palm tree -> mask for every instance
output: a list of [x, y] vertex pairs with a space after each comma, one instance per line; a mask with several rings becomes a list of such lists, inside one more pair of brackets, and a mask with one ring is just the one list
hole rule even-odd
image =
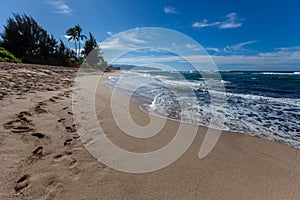
[[[86, 36], [82, 34], [82, 29], [79, 24], [75, 25], [74, 27], [67, 29], [66, 33], [69, 38], [68, 37], [68, 41], [73, 40], [75, 43], [75, 47], [76, 55], [77, 59], [81, 54], [81, 41], [82, 41], [87, 38]], [[78, 43], [78, 50], [77, 47], [77, 41]]]
[[81, 41], [82, 41], [87, 38], [86, 36], [82, 34], [82, 29], [78, 23], [74, 28], [76, 32], [77, 36], [77, 41], [79, 45], [79, 55], [81, 55]]
[[76, 31], [75, 27], [67, 29], [66, 33], [69, 38], [68, 37], [68, 41], [73, 40], [75, 44], [75, 47], [76, 57], [78, 57], [77, 54], [77, 43], [76, 43], [78, 39], [77, 38], [77, 29]]
[[82, 55], [83, 53], [86, 58], [90, 52], [97, 47], [97, 42], [94, 36], [90, 33], [89, 34], [89, 39], [86, 39], [85, 44], [83, 48]]

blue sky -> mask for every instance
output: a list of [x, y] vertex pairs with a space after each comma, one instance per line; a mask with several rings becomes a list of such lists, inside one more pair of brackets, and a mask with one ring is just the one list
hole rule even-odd
[[[107, 1], [95, 0], [91, 1], [65, 0], [2, 0], [0, 11], [0, 32], [8, 17], [15, 13], [25, 13], [32, 16], [43, 27], [57, 38], [62, 39], [73, 49], [73, 44], [67, 41], [65, 37], [65, 30], [77, 24], [81, 25], [86, 35], [91, 31], [99, 42], [104, 41], [112, 35], [131, 29], [147, 27], [162, 27], [178, 31], [190, 37], [200, 44], [209, 54], [220, 69], [225, 70], [285, 70], [300, 71], [300, 1], [292, 0], [225, 0], [193, 1], [187, 0], [183, 1], [145, 0], [111, 0]], [[128, 32], [129, 36], [125, 32], [121, 36], [136, 46], [147, 42], [133, 32]], [[106, 48], [113, 48], [112, 44], [116, 45], [117, 39], [104, 42], [103, 50], [105, 55]], [[128, 64], [147, 64], [145, 59], [139, 63], [137, 59], [125, 59]], [[195, 47], [195, 53], [198, 47], [189, 43], [182, 43], [182, 48], [191, 49]], [[164, 53], [165, 61], [169, 58], [174, 63], [174, 59]], [[169, 49], [171, 49], [174, 43], [170, 43]], [[131, 57], [135, 55], [131, 53]]]

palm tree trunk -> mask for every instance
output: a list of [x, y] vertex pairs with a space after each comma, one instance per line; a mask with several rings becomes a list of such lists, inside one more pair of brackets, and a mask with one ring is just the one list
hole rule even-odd
[[77, 45], [76, 40], [74, 41], [75, 43], [75, 52], [76, 58], [78, 58]]
[[79, 53], [78, 51], [80, 57], [80, 54], [81, 56], [80, 51], [81, 47], [80, 40], [78, 41], [79, 45]]

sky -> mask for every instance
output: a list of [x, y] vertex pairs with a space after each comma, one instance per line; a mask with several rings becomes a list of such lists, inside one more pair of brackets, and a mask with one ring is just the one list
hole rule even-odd
[[[107, 1], [99, 0], [89, 0], [83, 1], [71, 0], [1, 0], [0, 15], [0, 31], [2, 32], [8, 18], [14, 13], [24, 13], [31, 16], [44, 28], [58, 39], [62, 39], [70, 48], [74, 48], [74, 43], [68, 42], [65, 33], [67, 29], [79, 23], [87, 36], [90, 31], [101, 45], [104, 57], [116, 52], [126, 54], [118, 58], [117, 63], [144, 65], [151, 63], [184, 67], [182, 59], [199, 66], [203, 66], [203, 60], [211, 59], [219, 70], [231, 70], [300, 71], [300, 1], [294, 0], [203, 0], [168, 1], [164, 0], [111, 0]], [[164, 45], [163, 50], [157, 50], [159, 43]], [[119, 47], [123, 51], [110, 51]], [[151, 35], [156, 37], [154, 41]]]

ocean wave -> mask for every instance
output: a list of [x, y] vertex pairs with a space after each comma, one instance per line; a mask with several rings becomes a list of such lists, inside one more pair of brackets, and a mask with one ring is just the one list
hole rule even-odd
[[[211, 104], [200, 101], [196, 98], [186, 97], [180, 97], [180, 100], [176, 99], [181, 103], [178, 109], [174, 107], [174, 102], [167, 93], [160, 93], [155, 97], [150, 105], [140, 106], [143, 111], [181, 121], [188, 123], [201, 125], [222, 130], [244, 133], [268, 139], [282, 142], [296, 148], [300, 148], [300, 136], [299, 134], [300, 126], [298, 122], [300, 117], [299, 113], [300, 107], [293, 107], [287, 106], [282, 100], [281, 104], [270, 102], [266, 104], [258, 97], [250, 96], [246, 96], [246, 98], [235, 98], [243, 96], [234, 95], [230, 96], [227, 102], [221, 105], [214, 105], [214, 110], [212, 110]], [[211, 120], [213, 112], [215, 116], [224, 116], [219, 118], [219, 122], [215, 120], [213, 124]], [[174, 112], [178, 112], [175, 115]]]
[[300, 72], [256, 72], [252, 74], [257, 74], [272, 75], [299, 75], [300, 73]]
[[267, 102], [274, 103], [279, 103], [287, 105], [296, 106], [300, 107], [300, 99], [284, 98], [277, 98], [264, 96], [249, 94], [229, 93], [231, 92], [222, 92], [214, 90], [210, 90], [209, 92], [215, 94], [225, 95], [228, 97], [233, 96], [242, 98], [250, 100], [254, 100]]
[[[143, 111], [176, 120], [234, 132], [240, 132], [285, 143], [296, 148], [300, 148], [300, 98], [287, 98], [293, 96], [277, 97], [263, 96], [254, 94], [250, 94], [250, 89], [247, 94], [241, 92], [247, 92], [247, 90], [237, 90], [235, 86], [230, 92], [221, 91], [217, 86], [223, 85], [228, 88], [232, 85], [230, 81], [224, 81], [216, 79], [199, 80], [199, 76], [192, 79], [188, 80], [175, 73], [151, 73], [132, 73], [128, 77], [124, 76], [124, 82], [117, 86], [129, 91], [141, 84], [144, 84], [135, 91], [141, 98], [139, 102], [143, 101], [145, 97], [149, 100], [144, 102], [141, 107]], [[211, 105], [211, 97], [222, 99], [226, 95], [226, 102], [216, 100], [213, 111]], [[107, 84], [112, 87], [121, 79], [120, 77], [112, 78], [108, 81], [113, 83]], [[212, 114], [226, 117], [220, 117], [220, 122], [216, 121], [211, 123]], [[243, 84], [240, 79], [240, 75], [234, 73], [230, 75], [239, 80], [239, 84]], [[247, 81], [257, 77], [247, 75]], [[216, 86], [208, 90], [205, 83], [209, 83], [209, 86]], [[271, 93], [275, 93], [274, 87], [267, 90]], [[216, 126], [223, 121], [224, 120], [223, 126]], [[259, 81], [268, 80], [259, 78]], [[283, 74], [275, 73], [274, 76]]]

